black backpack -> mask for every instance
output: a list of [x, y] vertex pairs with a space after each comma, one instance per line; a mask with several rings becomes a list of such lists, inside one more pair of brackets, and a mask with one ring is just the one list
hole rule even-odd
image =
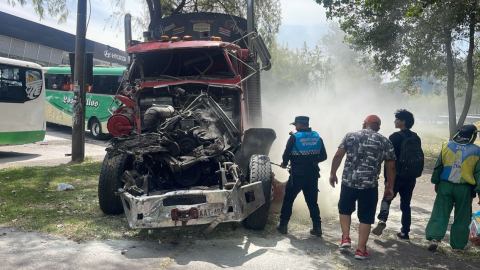
[[397, 159], [396, 165], [397, 175], [402, 178], [408, 179], [412, 179], [417, 178], [421, 176], [424, 166], [424, 155], [423, 151], [421, 147], [421, 141], [416, 133], [412, 132], [411, 136], [407, 137], [406, 135], [401, 132], [398, 132], [404, 139], [401, 145], [400, 155]]

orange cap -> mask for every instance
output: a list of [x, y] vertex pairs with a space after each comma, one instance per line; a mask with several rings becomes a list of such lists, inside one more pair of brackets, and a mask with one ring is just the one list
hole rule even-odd
[[377, 124], [379, 126], [381, 125], [381, 121], [379, 117], [375, 115], [369, 115], [369, 117], [368, 115], [364, 121], [365, 122], [371, 124]]

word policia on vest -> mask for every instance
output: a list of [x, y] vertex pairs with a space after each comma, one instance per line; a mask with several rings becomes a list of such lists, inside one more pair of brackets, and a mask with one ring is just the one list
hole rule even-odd
[[317, 133], [313, 131], [309, 132], [299, 132], [294, 134], [296, 141], [294, 146], [291, 152], [292, 155], [309, 155], [320, 154], [320, 150], [322, 146], [318, 133]]

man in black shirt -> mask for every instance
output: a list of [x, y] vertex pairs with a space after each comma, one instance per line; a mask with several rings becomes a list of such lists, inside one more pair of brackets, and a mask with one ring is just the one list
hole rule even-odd
[[[394, 186], [394, 197], [390, 200], [383, 199], [381, 205], [380, 212], [377, 217], [379, 221], [376, 227], [371, 231], [376, 235], [381, 235], [386, 226], [386, 222], [388, 218], [391, 201], [400, 193], [400, 208], [402, 212], [402, 216], [401, 220], [402, 226], [401, 231], [396, 235], [401, 239], [408, 240], [411, 223], [411, 209], [410, 205], [414, 188], [416, 183], [416, 179], [409, 179], [403, 178], [398, 175], [399, 171], [397, 170]], [[395, 111], [395, 119], [394, 123], [396, 128], [401, 130], [392, 134], [389, 138], [393, 145], [396, 157], [397, 157], [397, 163], [400, 156], [402, 143], [404, 139], [409, 137], [416, 133], [410, 130], [414, 123], [414, 117], [412, 113], [403, 109]], [[385, 172], [385, 181], [387, 181], [387, 175]]]
[[280, 218], [280, 223], [277, 227], [278, 231], [283, 234], [287, 234], [287, 226], [291, 216], [294, 201], [299, 192], [303, 191], [313, 224], [313, 228], [310, 233], [319, 237], [322, 236], [320, 212], [317, 201], [318, 197], [318, 178], [320, 177], [318, 163], [327, 159], [327, 155], [323, 141], [316, 131], [312, 131], [309, 127], [309, 118], [305, 116], [297, 116], [292, 124], [296, 127], [297, 133], [291, 135], [287, 143], [282, 159], [281, 167], [285, 169], [290, 160], [291, 167], [289, 179], [287, 183]]

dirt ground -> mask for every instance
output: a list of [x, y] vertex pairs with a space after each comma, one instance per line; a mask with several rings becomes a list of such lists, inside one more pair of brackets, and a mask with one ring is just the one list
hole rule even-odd
[[[0, 256], [2, 260], [2, 269], [92, 269], [96, 268], [109, 269], [221, 269], [225, 268], [240, 269], [480, 269], [480, 250], [472, 246], [463, 252], [453, 252], [448, 244], [449, 232], [435, 254], [426, 249], [428, 243], [424, 238], [424, 229], [428, 221], [435, 195], [432, 184], [427, 180], [431, 177], [427, 174], [417, 181], [412, 204], [412, 229], [410, 242], [397, 239], [395, 235], [401, 227], [400, 221], [401, 215], [398, 198], [393, 201], [387, 227], [382, 236], [371, 235], [368, 244], [368, 249], [372, 255], [371, 259], [363, 261], [355, 260], [354, 255], [357, 239], [358, 222], [354, 213], [351, 233], [353, 248], [342, 252], [338, 247], [341, 232], [337, 216], [323, 222], [323, 238], [312, 237], [307, 230], [290, 230], [288, 235], [275, 234], [267, 234], [263, 237], [250, 237], [219, 239], [191, 240], [187, 239], [178, 243], [127, 241], [94, 241], [78, 243], [52, 235], [42, 235], [20, 231], [10, 228], [0, 228]], [[475, 204], [474, 211], [478, 211], [480, 207]], [[179, 230], [172, 228], [172, 232]]]

